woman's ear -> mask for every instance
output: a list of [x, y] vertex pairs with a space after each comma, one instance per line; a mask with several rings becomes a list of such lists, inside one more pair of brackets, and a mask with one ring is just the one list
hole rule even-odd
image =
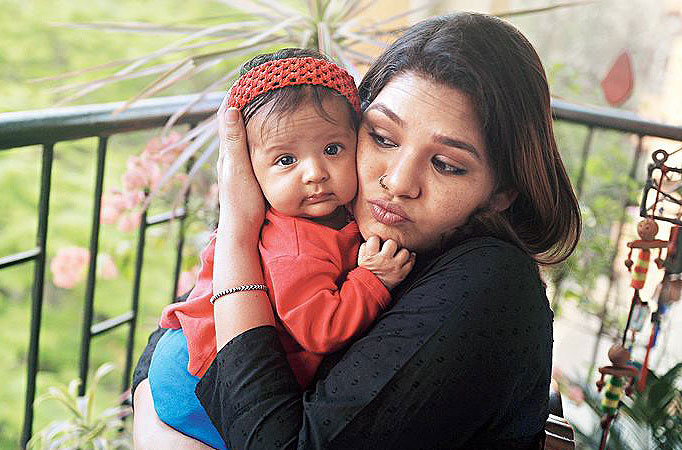
[[490, 209], [499, 213], [504, 211], [510, 207], [517, 197], [518, 193], [516, 190], [510, 189], [505, 190], [494, 193], [491, 197], [489, 204]]

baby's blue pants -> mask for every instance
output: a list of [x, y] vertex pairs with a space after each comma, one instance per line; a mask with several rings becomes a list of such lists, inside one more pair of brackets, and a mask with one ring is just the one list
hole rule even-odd
[[153, 354], [148, 376], [155, 408], [158, 416], [163, 422], [184, 434], [199, 440], [217, 449], [227, 450], [225, 443], [195, 395], [195, 388], [200, 378], [189, 373], [187, 369], [189, 357], [187, 341], [181, 329], [167, 331], [160, 339]]

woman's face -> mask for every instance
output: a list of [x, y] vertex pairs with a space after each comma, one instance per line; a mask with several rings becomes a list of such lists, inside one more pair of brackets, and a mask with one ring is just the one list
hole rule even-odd
[[353, 211], [364, 239], [376, 234], [383, 240], [394, 239], [402, 246], [418, 253], [435, 249], [454, 232], [457, 227], [463, 224], [474, 210], [485, 205], [502, 210], [509, 205], [506, 194], [493, 194], [494, 177], [489, 164], [481, 126], [469, 98], [460, 91], [435, 82], [411, 72], [397, 76], [386, 85], [365, 112], [358, 136], [357, 156], [358, 178], [358, 193], [353, 205]]

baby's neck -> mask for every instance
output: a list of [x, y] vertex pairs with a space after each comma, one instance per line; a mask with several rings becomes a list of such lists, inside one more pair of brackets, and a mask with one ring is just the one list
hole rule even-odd
[[341, 206], [329, 215], [321, 217], [309, 218], [307, 219], [310, 220], [321, 225], [338, 230], [342, 229], [348, 222], [348, 213], [345, 207]]

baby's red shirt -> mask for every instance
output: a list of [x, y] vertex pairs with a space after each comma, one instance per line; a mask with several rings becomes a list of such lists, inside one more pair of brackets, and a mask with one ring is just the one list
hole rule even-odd
[[[312, 379], [324, 355], [342, 348], [369, 326], [390, 301], [390, 294], [381, 281], [368, 270], [357, 266], [357, 253], [362, 239], [357, 224], [353, 221], [338, 231], [306, 219], [287, 216], [270, 209], [266, 215], [266, 221], [262, 229], [259, 246], [269, 297], [277, 318], [276, 327], [290, 364], [301, 386], [306, 387]], [[182, 328], [188, 342], [189, 354], [188, 372], [202, 377], [216, 355], [215, 332], [213, 308], [209, 301], [212, 294], [213, 260], [216, 236], [214, 232], [207, 246], [201, 253], [201, 267], [196, 284], [186, 301], [170, 305], [162, 312], [161, 327]], [[219, 301], [229, 301], [229, 297]]]

